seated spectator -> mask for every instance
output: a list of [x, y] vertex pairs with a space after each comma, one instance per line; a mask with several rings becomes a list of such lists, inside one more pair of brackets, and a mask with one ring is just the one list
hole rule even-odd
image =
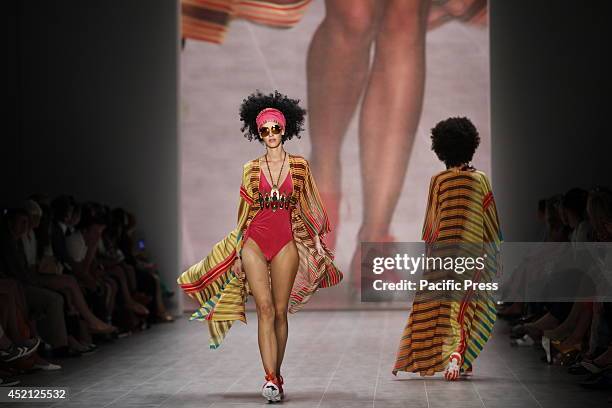
[[69, 227], [70, 222], [73, 216], [74, 206], [68, 196], [58, 196], [51, 204], [52, 211], [53, 215], [50, 227], [51, 243], [53, 253], [58, 261], [66, 268], [70, 270], [69, 257], [66, 246], [66, 237], [70, 235], [72, 231]]
[[173, 318], [167, 311], [164, 304], [160, 278], [153, 264], [145, 262], [137, 262], [134, 255], [134, 248], [129, 244], [125, 245], [129, 238], [125, 239], [128, 233], [128, 224], [129, 218], [127, 213], [123, 209], [117, 208], [112, 211], [111, 226], [106, 232], [104, 242], [104, 246], [110, 249], [110, 254], [116, 254], [115, 258], [120, 264], [130, 275], [134, 274], [136, 278], [137, 289], [140, 293], [145, 295], [148, 302], [144, 303], [150, 308], [152, 312], [149, 318], [150, 322], [170, 322], [174, 320]]
[[144, 306], [133, 299], [128, 286], [127, 279], [121, 268], [111, 264], [103, 265], [96, 257], [102, 233], [106, 227], [102, 221], [94, 217], [88, 211], [88, 215], [84, 213], [76, 231], [67, 238], [66, 243], [70, 263], [72, 268], [79, 279], [87, 282], [88, 288], [97, 287], [103, 284], [110, 284], [114, 286], [115, 293], [121, 296], [124, 308], [144, 317], [150, 313]]
[[[588, 388], [612, 388], [612, 302], [595, 302], [594, 307], [594, 317], [592, 325], [589, 351], [579, 365], [592, 375], [580, 384]], [[593, 229], [591, 234], [596, 242], [612, 242], [612, 192], [607, 189], [598, 188], [590, 192], [587, 204], [587, 211]], [[602, 261], [607, 273], [612, 273], [612, 256], [608, 252]], [[583, 371], [578, 367], [573, 367], [573, 373], [581, 374]]]
[[[34, 327], [34, 336], [38, 330], [42, 339], [52, 347], [60, 355], [68, 352], [68, 339], [63, 309], [64, 303], [62, 296], [39, 285], [35, 278], [28, 269], [22, 244], [22, 239], [28, 229], [29, 215], [23, 210], [18, 209], [7, 211], [0, 227], [0, 260], [2, 264], [1, 270], [4, 278], [9, 277], [18, 281], [23, 290], [27, 309], [25, 312], [27, 317], [39, 317]], [[38, 357], [36, 367], [47, 370], [58, 369], [62, 367], [50, 363]]]
[[[67, 305], [71, 315], [76, 315], [85, 320], [87, 328], [91, 333], [110, 333], [114, 331], [114, 327], [102, 321], [93, 314], [86, 302], [82, 291], [73, 275], [63, 274], [61, 264], [58, 263], [49, 250], [40, 254], [35, 231], [38, 231], [43, 211], [35, 201], [27, 200], [25, 206], [30, 218], [29, 228], [23, 238], [24, 247], [28, 266], [38, 282], [45, 287], [64, 294], [67, 300]], [[73, 341], [71, 346], [81, 352], [85, 351], [87, 347], [82, 346], [78, 341]]]
[[[550, 360], [551, 349], [551, 345], [563, 354], [582, 349], [582, 345], [589, 330], [593, 314], [593, 302], [575, 302], [572, 307], [568, 316], [560, 325], [555, 328], [544, 331], [543, 346]], [[587, 242], [591, 240], [592, 234], [592, 229], [587, 217], [587, 208], [588, 191], [578, 188], [571, 188], [562, 198], [560, 202], [560, 214], [570, 230], [569, 238], [570, 242]], [[581, 282], [582, 285], [589, 282]]]
[[[155, 275], [159, 278], [159, 273], [155, 264], [151, 259], [144, 246], [144, 241], [140, 241], [137, 243], [134, 237], [137, 225], [137, 221], [135, 215], [129, 212], [125, 212], [124, 224], [121, 237], [118, 245], [126, 257], [126, 262], [139, 269], [145, 269], [154, 271]], [[168, 287], [160, 278], [160, 285], [163, 297], [168, 298], [172, 297], [174, 295], [174, 291], [168, 288]]]
[[560, 207], [564, 218], [571, 231], [569, 235], [569, 240], [572, 242], [587, 242], [592, 241], [592, 227], [587, 217], [586, 209], [587, 205], [588, 193], [587, 191], [579, 188], [573, 188], [564, 195], [560, 203]]

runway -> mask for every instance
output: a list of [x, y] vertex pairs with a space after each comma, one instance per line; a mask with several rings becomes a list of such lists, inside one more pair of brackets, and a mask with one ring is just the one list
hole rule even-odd
[[[283, 372], [286, 382], [286, 400], [282, 406], [295, 407], [404, 407], [427, 408], [443, 407], [466, 408], [547, 408], [606, 407], [608, 396], [603, 392], [583, 390], [563, 368], [546, 365], [540, 361], [538, 352], [531, 348], [514, 349], [509, 346], [505, 322], [497, 322], [494, 335], [477, 361], [472, 379], [447, 383], [441, 375], [424, 379], [415, 374], [400, 373], [395, 378], [391, 373], [397, 345], [408, 314], [404, 311], [302, 311], [290, 317], [290, 335]], [[263, 376], [257, 345], [255, 314], [248, 313], [249, 325], [236, 323], [220, 349], [208, 350], [208, 332], [202, 324], [182, 318], [172, 324], [154, 326], [151, 330], [102, 346], [97, 353], [65, 361], [63, 372], [37, 374], [23, 377], [23, 386], [70, 387], [70, 401], [60, 404], [30, 404], [36, 407], [163, 407], [182, 408], [257, 407], [267, 404], [259, 394]], [[28, 404], [5, 404], [3, 407], [24, 407]]]

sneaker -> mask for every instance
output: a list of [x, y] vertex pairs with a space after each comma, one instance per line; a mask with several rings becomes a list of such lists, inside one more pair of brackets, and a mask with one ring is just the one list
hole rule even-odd
[[87, 355], [92, 354], [96, 352], [97, 352], [97, 347], [94, 347], [86, 346], [84, 350], [83, 350], [79, 352], [83, 355]]
[[281, 387], [278, 379], [272, 372], [271, 374], [267, 374], [265, 378], [266, 382], [262, 388], [262, 396], [268, 400], [268, 402], [277, 402], [281, 400]]
[[20, 383], [20, 382], [21, 381], [14, 378], [8, 377], [6, 378], [0, 378], [0, 387], [5, 387], [17, 385]]
[[34, 338], [36, 339], [31, 339], [23, 343], [23, 345], [19, 345], [11, 344], [8, 349], [0, 350], [0, 361], [9, 362], [29, 356], [32, 353], [37, 349], [40, 344], [40, 338]]
[[462, 364], [462, 357], [459, 353], [455, 352], [450, 355], [449, 362], [444, 373], [444, 376], [447, 381], [456, 381], [459, 377], [460, 371], [460, 367]]
[[20, 342], [17, 342], [16, 345], [19, 346], [37, 349], [42, 343], [42, 340], [37, 336], [24, 340]]

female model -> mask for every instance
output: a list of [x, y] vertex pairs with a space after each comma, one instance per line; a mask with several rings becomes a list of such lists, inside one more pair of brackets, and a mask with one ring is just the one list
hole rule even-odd
[[[461, 279], [487, 283], [491, 281], [497, 267], [497, 252], [502, 239], [496, 208], [489, 181], [486, 175], [469, 164], [480, 140], [476, 129], [468, 118], [450, 118], [437, 124], [432, 130], [432, 149], [445, 164], [447, 169], [433, 176], [431, 180], [427, 209], [423, 230], [423, 240], [428, 244], [428, 251], [447, 243], [468, 245], [482, 256], [483, 251], [487, 256], [484, 269], [467, 270], [462, 274]], [[445, 370], [445, 378], [450, 381], [458, 379], [460, 372], [470, 373], [473, 362], [490, 336], [496, 316], [495, 304], [489, 292], [466, 290], [452, 292], [452, 298], [432, 299], [431, 293], [417, 292], [408, 323], [403, 332], [393, 373], [400, 371], [417, 372], [424, 376]], [[425, 276], [442, 276], [442, 271], [425, 271]]]
[[283, 379], [280, 373], [288, 335], [287, 312], [296, 312], [318, 288], [331, 286], [340, 282], [342, 275], [333, 262], [333, 256], [321, 238], [330, 231], [330, 225], [307, 161], [302, 157], [287, 153], [283, 148], [284, 142], [295, 136], [300, 138], [305, 112], [296, 101], [276, 92], [270, 94], [254, 93], [243, 101], [240, 112], [246, 139], [259, 141], [267, 148], [264, 155], [245, 164], [243, 170], [237, 228], [215, 246], [209, 255], [183, 273], [178, 280], [180, 287], [189, 295], [199, 301], [201, 307], [191, 318], [207, 321], [211, 335], [210, 348], [217, 348], [236, 319], [246, 323], [244, 303], [249, 292], [254, 296], [258, 320], [258, 342], [266, 376], [262, 394], [269, 401], [280, 401], [283, 396]]

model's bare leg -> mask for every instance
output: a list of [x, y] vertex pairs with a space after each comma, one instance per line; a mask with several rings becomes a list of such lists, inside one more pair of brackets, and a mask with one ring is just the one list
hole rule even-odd
[[266, 259], [257, 245], [252, 239], [247, 239], [242, 248], [242, 263], [250, 289], [251, 289], [255, 301], [258, 319], [258, 342], [264, 369], [266, 373], [275, 373], [277, 364], [277, 343], [274, 326], [275, 318], [275, 311], [270, 284], [270, 276], [268, 272], [268, 267]]
[[360, 232], [360, 240], [377, 239], [388, 234], [392, 217], [401, 193], [415, 134], [417, 129], [421, 113], [425, 78], [425, 36], [429, 2], [425, 0], [388, 0], [376, 39], [375, 54], [368, 85], [365, 94], [360, 119], [360, 152], [364, 197], [363, 223]]
[[332, 227], [332, 232], [326, 238], [327, 245], [334, 248], [339, 210], [341, 179], [340, 152], [343, 139], [346, 131], [367, 81], [370, 59], [370, 51], [375, 32], [377, 9], [381, 9], [379, 0], [326, 0], [326, 16], [313, 36], [308, 52], [307, 61], [307, 86], [310, 135], [312, 139], [310, 161], [315, 178]]
[[291, 292], [298, 268], [299, 258], [297, 248], [293, 240], [280, 250], [271, 262], [271, 276], [272, 290], [275, 312], [275, 329], [277, 344], [277, 353], [276, 374], [280, 375], [282, 362], [284, 357], [288, 335], [288, 323], [287, 318], [288, 306]]

